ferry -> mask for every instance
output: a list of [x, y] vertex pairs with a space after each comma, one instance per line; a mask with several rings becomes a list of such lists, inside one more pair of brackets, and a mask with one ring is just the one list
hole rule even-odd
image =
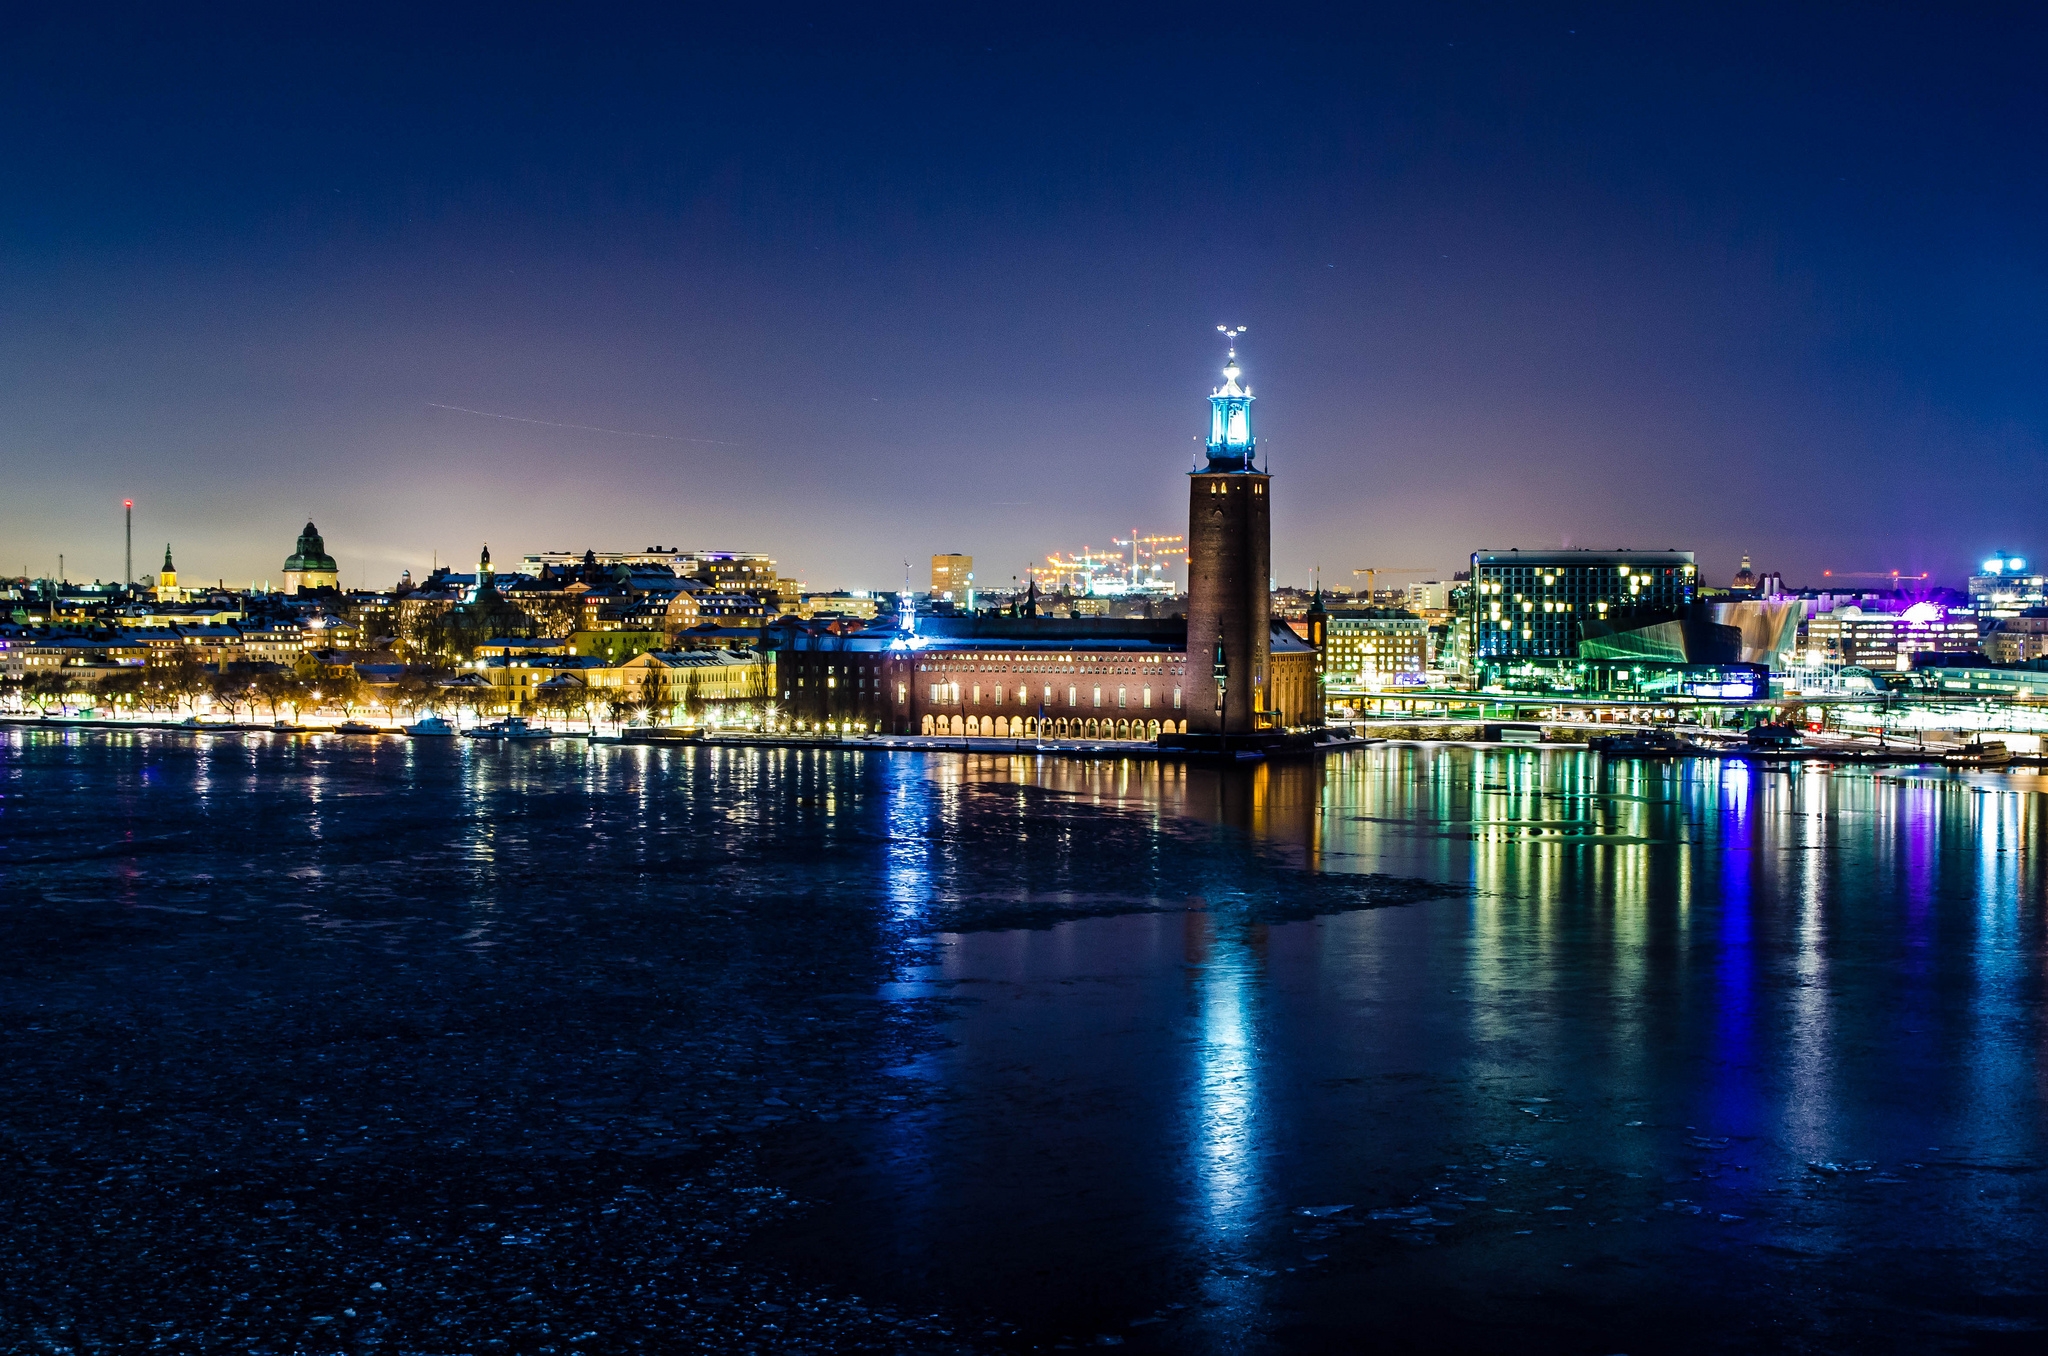
[[404, 734], [415, 737], [453, 737], [456, 733], [454, 727], [437, 715], [429, 714], [418, 722], [402, 727]]
[[501, 721], [475, 727], [462, 732], [466, 738], [518, 741], [552, 739], [555, 733], [546, 727], [532, 727], [522, 718], [514, 716]]
[[2013, 760], [2013, 754], [2003, 741], [1979, 741], [1963, 746], [1960, 750], [1944, 755], [1942, 761], [1945, 765], [1957, 767], [1995, 767], [2009, 765]]

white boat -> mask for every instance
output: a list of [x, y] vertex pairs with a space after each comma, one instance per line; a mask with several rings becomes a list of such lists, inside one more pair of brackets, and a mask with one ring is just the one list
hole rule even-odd
[[2013, 760], [2013, 754], [2003, 741], [1981, 740], [1964, 745], [1960, 750], [1945, 755], [1942, 760], [1946, 765], [1960, 767], [1997, 767], [2009, 765]]
[[454, 727], [437, 715], [430, 714], [414, 724], [402, 727], [405, 734], [416, 737], [453, 737], [456, 733]]
[[544, 727], [532, 727], [521, 717], [510, 717], [505, 720], [475, 727], [463, 732], [464, 737], [472, 738], [515, 741], [551, 739], [555, 732]]

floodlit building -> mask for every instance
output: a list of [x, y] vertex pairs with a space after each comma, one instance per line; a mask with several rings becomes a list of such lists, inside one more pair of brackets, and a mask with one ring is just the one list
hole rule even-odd
[[1522, 659], [1576, 657], [1591, 622], [1608, 629], [1630, 615], [1678, 614], [1693, 604], [1697, 584], [1694, 554], [1689, 551], [1511, 551], [1474, 551], [1466, 619], [1470, 655], [1475, 665]]
[[2048, 605], [2048, 576], [2032, 569], [2027, 559], [2016, 554], [2000, 552], [1982, 561], [1979, 572], [1971, 576], [1968, 582], [1968, 591], [1972, 606], [1984, 616], [2016, 616], [2026, 610]]
[[1428, 622], [1410, 611], [1392, 608], [1335, 608], [1328, 610], [1324, 662], [1329, 681], [1348, 686], [1423, 685], [1428, 668]]
[[183, 601], [185, 594], [179, 587], [170, 543], [166, 543], [164, 562], [161, 570], [158, 575], [158, 581], [154, 592], [156, 601], [160, 603], [173, 603]]
[[1427, 580], [1408, 585], [1406, 589], [1407, 606], [1418, 613], [1443, 612], [1450, 608], [1454, 583], [1440, 580]]
[[959, 602], [970, 607], [973, 584], [973, 557], [964, 553], [934, 554], [931, 558], [931, 593], [934, 598]]
[[771, 697], [775, 680], [775, 658], [772, 654], [716, 649], [678, 651], [650, 651], [591, 676], [592, 685], [645, 701], [659, 720], [675, 724], [703, 714], [706, 707], [749, 705], [764, 703]]
[[283, 571], [283, 591], [287, 594], [339, 587], [338, 567], [334, 558], [325, 552], [324, 541], [313, 522], [309, 520], [298, 539], [296, 551], [286, 560]]
[[1914, 653], [1961, 654], [1979, 650], [1979, 629], [1975, 619], [1967, 615], [1953, 616], [1937, 604], [1922, 601], [1898, 612], [1867, 611], [1858, 605], [1846, 605], [1811, 618], [1807, 624], [1807, 662], [1893, 671], [1908, 668]]
[[1981, 637], [1983, 654], [1994, 663], [2010, 664], [2048, 658], [2048, 608], [2037, 608], [2013, 617], [1997, 617], [1990, 620]]
[[[851, 631], [828, 625], [797, 626], [787, 619], [776, 629], [778, 697], [792, 718], [807, 723], [846, 723], [890, 733], [1125, 739], [1149, 739], [1183, 730], [1186, 719], [1185, 623], [1179, 621], [975, 616], [920, 618], [913, 634], [886, 627]], [[1298, 641], [1304, 661], [1312, 657], [1306, 645]]]
[[1242, 372], [1232, 348], [1223, 373], [1225, 383], [1210, 394], [1211, 416], [1205, 463], [1191, 471], [1188, 533], [1187, 724], [1192, 733], [1250, 735], [1272, 725], [1270, 579], [1270, 476], [1257, 467], [1252, 393], [1238, 382]]
[[[1019, 616], [891, 616], [873, 627], [782, 617], [767, 630], [767, 642], [777, 652], [776, 693], [785, 715], [798, 724], [910, 734], [1141, 740], [1226, 731], [1234, 738], [1320, 725], [1323, 717], [1317, 646], [1326, 620], [1319, 601], [1311, 611], [1309, 640], [1270, 615], [1269, 477], [1256, 463], [1250, 394], [1233, 353], [1213, 394], [1207, 462], [1190, 473], [1189, 608], [1184, 617], [1039, 616], [1035, 581]], [[1108, 602], [1086, 597], [1071, 605]]]

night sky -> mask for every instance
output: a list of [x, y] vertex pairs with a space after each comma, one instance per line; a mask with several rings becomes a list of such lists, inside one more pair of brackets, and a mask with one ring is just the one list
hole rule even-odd
[[973, 552], [984, 585], [1004, 585], [1031, 557], [1185, 523], [1185, 472], [1221, 360], [1217, 323], [1249, 325], [1241, 350], [1276, 480], [1274, 558], [1281, 582], [1349, 581], [1352, 566], [1452, 568], [1477, 546], [1691, 547], [1717, 582], [1744, 551], [1802, 584], [1826, 570], [1929, 570], [1955, 584], [1988, 547], [2046, 556], [2048, 25], [2038, 9], [1430, 6], [1129, 12], [1016, 6], [1003, 21], [848, 6], [842, 18], [753, 6], [637, 18], [599, 7], [340, 9], [311, 22], [294, 7], [140, 16], [51, 4], [9, 8], [0, 43], [0, 570], [117, 576], [122, 497], [137, 500], [137, 567], [155, 568], [167, 538], [187, 579], [274, 580], [309, 514], [354, 587], [477, 553], [671, 545], [768, 551], [813, 586], [891, 587], [935, 550]]

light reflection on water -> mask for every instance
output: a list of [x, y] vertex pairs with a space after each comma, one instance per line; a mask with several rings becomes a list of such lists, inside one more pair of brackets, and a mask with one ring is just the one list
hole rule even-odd
[[[1198, 769], [1119, 786], [1088, 767], [970, 759], [957, 776], [1072, 790], [1143, 816], [1179, 816], [1224, 827], [1310, 873], [1384, 872], [1466, 885], [1467, 896], [1299, 923], [1206, 909], [1186, 916], [1179, 956], [1132, 944], [1152, 923], [1117, 919], [1070, 921], [1020, 952], [1017, 933], [951, 933], [944, 972], [963, 996], [993, 973], [1053, 1002], [1001, 1009], [1006, 1035], [993, 1041], [994, 1007], [961, 1008], [953, 1054], [938, 1061], [954, 1108], [926, 1140], [921, 1171], [984, 1209], [1005, 1193], [952, 1177], [984, 1135], [1039, 1135], [1049, 1181], [1081, 1178], [1116, 1204], [1071, 1214], [1072, 1231], [1139, 1240], [1110, 1219], [1183, 1220], [1172, 1270], [1192, 1277], [1215, 1318], [1184, 1344], [1222, 1349], [1271, 1302], [1352, 1305], [1335, 1278], [1358, 1266], [1359, 1293], [1390, 1302], [1406, 1263], [1384, 1254], [1387, 1227], [1301, 1245], [1299, 1206], [1325, 1201], [1387, 1207], [1432, 1196], [1432, 1178], [1512, 1149], [1543, 1171], [1491, 1189], [1519, 1212], [1573, 1200], [1566, 1230], [1555, 1217], [1464, 1216], [1437, 1234], [1426, 1290], [1490, 1295], [1505, 1270], [1628, 1265], [1605, 1298], [1651, 1306], [1687, 1294], [1769, 1306], [1761, 1278], [1827, 1259], [1826, 1283], [1878, 1310], [1904, 1294], [1937, 1308], [1980, 1290], [2031, 1290], [2044, 1192], [2027, 1176], [2028, 1221], [1985, 1202], [1986, 1182], [1957, 1160], [1997, 1164], [1992, 1194], [2012, 1193], [2008, 1169], [2044, 1167], [2042, 843], [2048, 807], [2036, 780], [1751, 767], [1740, 763], [1612, 764], [1578, 754], [1387, 748], [1321, 766], [1269, 767], [1235, 779]], [[1018, 1097], [1020, 1080], [1039, 1098], [1117, 1089], [1129, 1141], [1064, 1158], [1061, 1127], [979, 1121], [982, 1099]], [[1059, 987], [1114, 958], [1127, 981], [1083, 1022], [1070, 1007], [1041, 1047], [1029, 1022], [1058, 1008]], [[918, 1221], [943, 1252], [956, 1228], [941, 1208]], [[1116, 1057], [1061, 1055], [1113, 1030]], [[1567, 1170], [1592, 1190], [1559, 1198], [1547, 1175]], [[1158, 1181], [1134, 1169], [1140, 1155], [1182, 1165]], [[1183, 998], [1144, 979], [1183, 966]], [[1027, 1073], [1012, 1060], [1019, 1043], [1041, 1050]], [[1690, 1257], [1703, 1247], [1720, 1259], [1700, 1274]], [[1117, 1248], [1107, 1241], [1089, 1259], [1113, 1267]]]
[[1194, 1184], [1203, 1226], [1219, 1253], [1235, 1252], [1252, 1226], [1262, 1201], [1258, 1168], [1260, 1099], [1257, 1003], [1263, 976], [1255, 940], [1240, 929], [1227, 929], [1219, 935], [1210, 916], [1190, 918], [1190, 963], [1200, 973], [1194, 997], [1198, 1014], [1189, 1110]]
[[[1454, 1312], [1474, 1297], [1555, 1293], [1561, 1275], [1604, 1268], [1604, 1301], [1688, 1293], [1766, 1309], [1806, 1285], [1876, 1306], [1901, 1274], [1965, 1315], [1975, 1294], [2034, 1295], [2044, 1209], [2043, 844], [2048, 805], [2040, 777], [1607, 761], [1571, 752], [1384, 747], [1330, 761], [1227, 772], [1168, 763], [644, 747], [520, 749], [257, 739], [182, 743], [114, 735], [92, 749], [52, 743], [34, 774], [87, 796], [0, 799], [10, 884], [62, 903], [67, 890], [148, 908], [214, 872], [263, 940], [223, 933], [233, 947], [373, 944], [421, 974], [518, 972], [536, 987], [582, 992], [551, 947], [639, 948], [686, 914], [719, 918], [732, 1000], [770, 1032], [800, 1032], [818, 1013], [768, 916], [797, 899], [807, 926], [905, 982], [883, 996], [961, 1001], [913, 1010], [949, 1041], [898, 1070], [905, 1110], [881, 1123], [817, 1122], [816, 1226], [861, 1294], [925, 1285], [931, 1304], [1043, 1310], [1048, 1335], [1086, 1339], [1183, 1302], [1169, 1346], [1228, 1350], [1279, 1312], [1346, 1314], [1427, 1294]], [[1441, 1194], [1454, 1164], [1459, 1202], [1428, 1234], [1368, 1216]], [[1371, 893], [1378, 876], [1449, 886], [1436, 898]], [[593, 1016], [593, 1049], [635, 1040]], [[1342, 1204], [1341, 1225], [1315, 1226], [1298, 1209]], [[30, 774], [10, 744], [9, 787]], [[99, 816], [74, 834], [62, 814]], [[103, 855], [66, 857], [80, 837]]]

